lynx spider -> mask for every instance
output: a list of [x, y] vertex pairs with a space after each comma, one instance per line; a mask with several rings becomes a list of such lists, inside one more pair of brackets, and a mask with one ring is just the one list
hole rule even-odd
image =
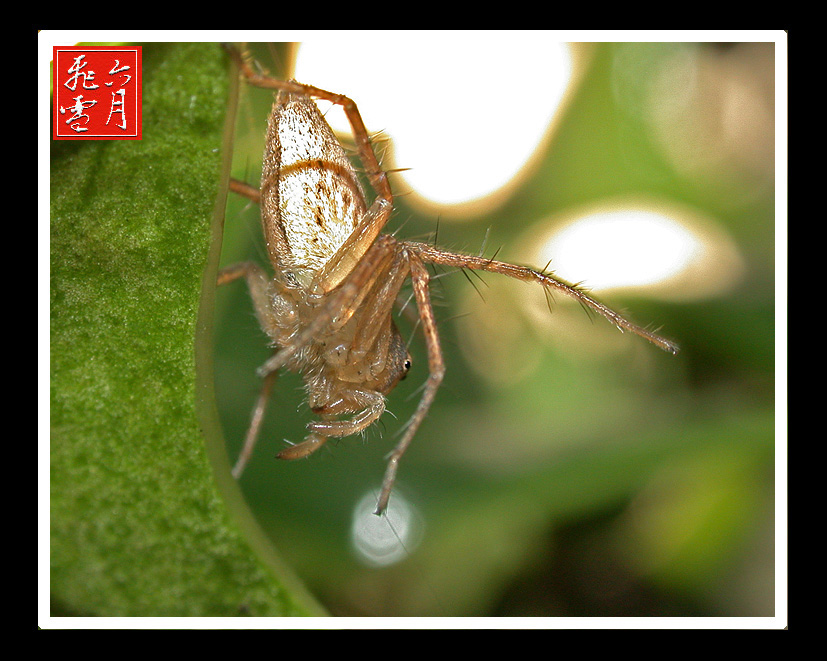
[[[550, 290], [566, 294], [608, 319], [622, 331], [627, 330], [674, 354], [678, 349], [674, 343], [632, 323], [577, 288], [543, 271], [486, 258], [446, 251], [430, 244], [400, 240], [381, 232], [393, 209], [393, 196], [386, 173], [380, 167], [356, 104], [347, 97], [293, 81], [283, 81], [255, 73], [246, 58], [231, 48], [230, 53], [249, 84], [277, 91], [269, 121], [260, 190], [234, 180], [230, 189], [260, 204], [263, 228], [274, 276], [270, 277], [254, 262], [231, 265], [218, 273], [219, 286], [245, 277], [260, 325], [276, 351], [256, 372], [264, 380], [233, 476], [239, 477], [249, 458], [258, 435], [274, 379], [281, 367], [303, 374], [309, 406], [319, 419], [309, 423], [307, 439], [278, 453], [280, 459], [308, 457], [330, 438], [360, 433], [379, 419], [385, 409], [385, 397], [410, 368], [411, 360], [391, 313], [402, 285], [410, 277], [427, 348], [429, 373], [418, 406], [390, 454], [375, 513], [380, 516], [387, 507], [400, 461], [431, 406], [446, 370], [429, 293], [429, 273], [426, 263], [502, 274], [520, 280], [538, 283]], [[351, 162], [313, 101], [314, 96], [342, 107], [348, 117], [360, 161], [376, 197], [369, 207]]]

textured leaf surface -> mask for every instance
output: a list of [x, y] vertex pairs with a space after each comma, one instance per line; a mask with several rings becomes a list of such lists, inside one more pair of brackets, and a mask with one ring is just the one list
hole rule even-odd
[[222, 207], [222, 163], [228, 145], [222, 145], [229, 92], [228, 62], [215, 44], [144, 45], [143, 140], [134, 141], [53, 142], [51, 154], [50, 300], [51, 362], [51, 615], [149, 616], [318, 615], [323, 613], [263, 540], [229, 476], [220, 433], [215, 425], [210, 352], [212, 286], [221, 231], [215, 210]]

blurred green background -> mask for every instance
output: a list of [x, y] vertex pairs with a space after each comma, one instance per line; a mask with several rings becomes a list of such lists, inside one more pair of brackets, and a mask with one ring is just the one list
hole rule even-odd
[[[374, 520], [363, 511], [372, 506], [396, 432], [415, 408], [428, 365], [421, 337], [412, 339], [413, 373], [389, 396], [389, 412], [366, 436], [332, 442], [307, 460], [289, 463], [273, 458], [285, 440], [300, 441], [310, 417], [296, 375], [284, 375], [277, 383], [257, 451], [240, 484], [259, 524], [314, 594], [336, 616], [774, 616], [775, 603], [774, 432], [775, 338], [774, 44], [605, 43], [577, 46], [581, 75], [536, 166], [502, 205], [463, 220], [416, 208], [400, 196], [388, 229], [404, 239], [432, 236], [438, 217], [440, 246], [497, 255], [499, 259], [524, 263], [531, 244], [576, 210], [618, 199], [644, 199], [693, 211], [722, 242], [719, 254], [736, 255], [739, 269], [716, 271], [713, 243], [711, 276], [722, 284], [704, 292], [628, 290], [596, 296], [642, 323], [655, 325], [682, 346], [675, 358], [558, 299], [549, 313], [541, 291], [489, 274], [471, 283], [459, 274], [441, 277], [433, 283], [447, 374], [435, 404], [403, 460], [388, 519]], [[231, 460], [237, 455], [259, 387], [254, 371], [269, 355], [242, 282], [218, 291], [216, 317], [216, 395]], [[270, 93], [242, 89], [234, 162], [235, 176], [256, 183]], [[222, 265], [249, 258], [267, 264], [256, 209], [236, 198], [228, 205]], [[287, 45], [253, 48], [254, 55], [276, 75], [283, 75], [295, 55]], [[675, 86], [653, 84], [677, 62], [693, 75]], [[500, 97], [493, 85], [468, 104], [494, 103]], [[544, 326], [549, 317], [569, 324], [559, 335]], [[388, 543], [374, 557], [359, 548]], [[428, 103], [427, 95], [412, 94], [410, 103]], [[404, 85], [402, 78], [377, 84]], [[401, 320], [405, 338], [413, 330]]]

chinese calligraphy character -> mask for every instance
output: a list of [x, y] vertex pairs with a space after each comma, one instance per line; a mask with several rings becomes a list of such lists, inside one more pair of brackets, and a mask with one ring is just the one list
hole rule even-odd
[[[127, 65], [124, 65], [119, 68], [118, 67], [120, 63], [118, 59], [115, 59], [115, 63], [110, 71], [109, 70], [109, 75], [114, 75], [125, 71], [129, 71], [131, 67]], [[132, 78], [130, 74], [124, 74], [126, 80], [122, 84], [122, 86], [126, 86]], [[105, 83], [109, 86], [112, 85], [111, 81], [110, 83]]]
[[[71, 108], [74, 114], [70, 118], [66, 120], [66, 124], [70, 126], [70, 128], [76, 132], [86, 132], [88, 129], [81, 125], [79, 120], [83, 118], [87, 125], [90, 120], [89, 116], [82, 111], [93, 106], [98, 102], [94, 100], [90, 101], [83, 101], [83, 95], [79, 95], [73, 99], [75, 102]], [[60, 105], [59, 110], [61, 114], [65, 114], [67, 109]], [[73, 125], [71, 122], [75, 122]]]
[[99, 86], [93, 83], [95, 72], [91, 70], [85, 72], [81, 71], [88, 65], [83, 61], [86, 56], [84, 53], [73, 59], [73, 64], [68, 68], [67, 73], [73, 74], [64, 84], [65, 88], [75, 91], [78, 78], [82, 76], [83, 80], [82, 85], [84, 89], [90, 90], [97, 89]]
[[[106, 123], [108, 126], [113, 113], [121, 113], [121, 123], [115, 125], [124, 130], [127, 128], [123, 102], [125, 94], [125, 90], [122, 88], [115, 92], [112, 93], [112, 103]], [[117, 100], [119, 96], [121, 100]]]

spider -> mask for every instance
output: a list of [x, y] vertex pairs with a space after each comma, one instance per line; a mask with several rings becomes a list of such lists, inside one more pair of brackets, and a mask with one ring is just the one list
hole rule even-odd
[[[263, 230], [273, 273], [271, 278], [254, 262], [239, 263], [220, 270], [218, 285], [245, 278], [259, 323], [273, 345], [274, 353], [258, 370], [262, 386], [233, 476], [240, 477], [256, 442], [273, 382], [281, 368], [302, 374], [309, 406], [318, 418], [307, 425], [308, 437], [276, 454], [280, 459], [299, 459], [314, 453], [330, 438], [358, 434], [377, 421], [385, 410], [385, 397], [411, 368], [411, 358], [391, 314], [402, 285], [410, 278], [427, 349], [429, 374], [417, 407], [389, 456], [375, 512], [379, 516], [386, 510], [401, 459], [426, 416], [446, 372], [430, 296], [428, 264], [498, 273], [571, 296], [623, 330], [633, 332], [672, 354], [679, 348], [672, 342], [634, 324], [574, 286], [546, 272], [491, 259], [448, 251], [430, 244], [401, 240], [381, 232], [393, 210], [393, 196], [386, 172], [380, 166], [356, 104], [348, 97], [294, 81], [283, 81], [254, 72], [247, 58], [233, 48], [229, 51], [248, 84], [277, 91], [267, 129], [260, 190], [233, 179], [230, 189], [260, 204]], [[351, 162], [312, 98], [324, 99], [345, 109], [358, 155], [375, 197], [370, 206]]]

